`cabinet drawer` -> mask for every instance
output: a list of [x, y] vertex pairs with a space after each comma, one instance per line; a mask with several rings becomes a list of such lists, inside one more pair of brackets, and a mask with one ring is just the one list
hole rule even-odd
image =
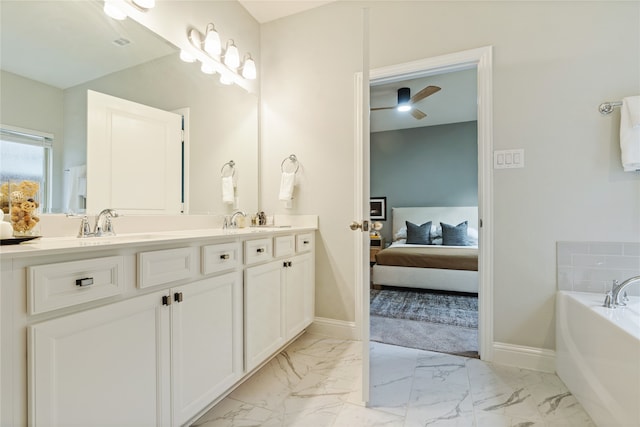
[[193, 248], [180, 248], [174, 249], [138, 253], [138, 288], [145, 288], [164, 284], [191, 277], [195, 274], [195, 260]]
[[124, 286], [124, 260], [122, 256], [114, 256], [84, 260], [28, 267], [27, 271], [28, 307], [29, 314], [36, 314], [117, 295], [123, 292]]
[[225, 244], [218, 244], [203, 246], [201, 250], [202, 262], [202, 274], [210, 274], [235, 268], [240, 265], [240, 252], [238, 243], [227, 243]]
[[247, 265], [255, 263], [272, 259], [272, 240], [273, 239], [269, 238], [262, 239], [250, 240], [244, 242], [245, 255], [244, 258]]
[[313, 247], [314, 242], [313, 237], [313, 233], [305, 233], [296, 235], [296, 252], [305, 252], [311, 250]]
[[295, 240], [293, 235], [286, 236], [279, 236], [275, 238], [274, 256], [277, 257], [285, 256], [293, 254], [295, 251]]

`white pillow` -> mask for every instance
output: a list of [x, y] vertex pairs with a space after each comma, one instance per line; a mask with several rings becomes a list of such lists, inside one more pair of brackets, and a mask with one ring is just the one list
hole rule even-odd
[[478, 244], [478, 230], [474, 228], [468, 227], [467, 231], [468, 239], [468, 244], [471, 246], [477, 246]]
[[[438, 223], [437, 225], [432, 223], [431, 231], [430, 232], [430, 237], [432, 241], [433, 239], [433, 244], [442, 244], [442, 228]], [[403, 226], [398, 230], [394, 236], [393, 240], [396, 241], [402, 239], [407, 239], [407, 227]]]

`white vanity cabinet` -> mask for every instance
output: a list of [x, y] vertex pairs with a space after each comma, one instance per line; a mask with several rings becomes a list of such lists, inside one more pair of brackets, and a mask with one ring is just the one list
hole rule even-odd
[[245, 269], [245, 360], [247, 372], [251, 371], [271, 356], [287, 342], [301, 332], [313, 321], [315, 285], [314, 278], [314, 261], [310, 233], [308, 243], [301, 251], [306, 253], [290, 256], [295, 253], [296, 235], [278, 236], [274, 238], [276, 251], [274, 255], [280, 259]]
[[29, 382], [28, 386], [29, 404], [29, 425], [36, 426], [107, 425], [170, 426], [170, 379], [168, 375], [170, 358], [169, 309], [160, 304], [163, 292], [151, 294], [38, 323], [29, 327]]
[[205, 279], [183, 286], [171, 289], [173, 301], [171, 305], [171, 366], [172, 394], [174, 426], [182, 425], [196, 415], [241, 378], [243, 374], [242, 279], [240, 271]]
[[84, 244], [81, 248], [53, 250], [44, 245], [41, 253], [10, 256], [3, 250], [0, 293], [0, 380], [0, 426], [25, 426], [186, 426], [230, 392], [258, 367], [280, 350], [313, 321], [314, 279], [313, 233], [260, 232], [259, 238], [248, 230], [244, 236], [219, 236], [137, 244], [129, 243], [113, 247]]

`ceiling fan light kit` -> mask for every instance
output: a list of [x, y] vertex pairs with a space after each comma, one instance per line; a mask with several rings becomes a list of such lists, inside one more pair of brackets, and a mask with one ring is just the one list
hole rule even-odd
[[395, 109], [401, 112], [409, 112], [415, 119], [420, 120], [426, 117], [426, 114], [413, 106], [415, 104], [425, 98], [441, 90], [441, 88], [437, 86], [427, 86], [421, 90], [411, 98], [410, 93], [410, 88], [406, 87], [399, 88], [397, 91], [397, 99], [398, 101], [396, 106], [380, 107], [371, 108], [371, 111]]

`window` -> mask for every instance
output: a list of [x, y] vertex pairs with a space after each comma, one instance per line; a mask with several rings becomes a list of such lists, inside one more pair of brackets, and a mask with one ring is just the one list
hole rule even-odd
[[40, 205], [43, 212], [49, 212], [51, 207], [52, 167], [52, 153], [53, 135], [41, 132], [2, 125], [0, 129], [0, 183], [5, 183], [9, 181], [21, 181], [25, 180], [36, 181], [40, 183]]

